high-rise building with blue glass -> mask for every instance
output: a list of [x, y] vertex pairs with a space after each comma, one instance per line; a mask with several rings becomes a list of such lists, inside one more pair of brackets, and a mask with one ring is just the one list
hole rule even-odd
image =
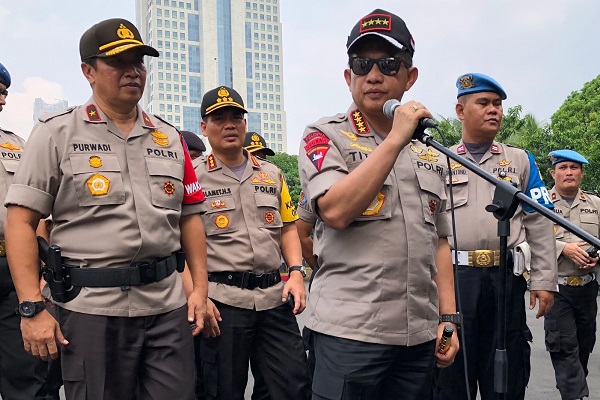
[[265, 139], [268, 146], [277, 152], [287, 152], [286, 117], [284, 106], [282, 40], [282, 26], [280, 20], [280, 0], [187, 0], [183, 1], [167, 0], [136, 0], [137, 25], [145, 42], [158, 49], [160, 53], [160, 58], [147, 58], [147, 80], [143, 104], [149, 112], [160, 115], [178, 128], [200, 133], [200, 104], [204, 92], [220, 85], [231, 86], [243, 96], [248, 112], [248, 131], [258, 131]]

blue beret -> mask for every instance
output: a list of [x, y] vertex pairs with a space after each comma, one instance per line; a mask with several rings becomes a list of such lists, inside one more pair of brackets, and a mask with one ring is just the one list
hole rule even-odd
[[0, 63], [0, 83], [3, 83], [8, 89], [11, 84], [11, 77], [7, 69]]
[[499, 94], [504, 101], [507, 97], [505, 92], [498, 82], [497, 82], [492, 78], [483, 74], [477, 73], [467, 73], [458, 77], [456, 83], [458, 90], [457, 98], [467, 94], [482, 92], [493, 92]]
[[550, 152], [548, 156], [552, 163], [552, 165], [563, 162], [567, 161], [571, 161], [576, 162], [582, 164], [587, 164], [589, 163], [587, 159], [577, 152], [572, 150], [565, 149], [561, 150], [557, 150]]

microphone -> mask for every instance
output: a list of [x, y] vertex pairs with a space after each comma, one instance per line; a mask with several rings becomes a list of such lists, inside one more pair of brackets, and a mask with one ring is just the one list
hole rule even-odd
[[[394, 118], [395, 109], [401, 105], [400, 101], [396, 99], [391, 99], [386, 101], [383, 107], [383, 112], [386, 117], [390, 119]], [[416, 128], [423, 130], [427, 128], [436, 128], [437, 126], [436, 122], [430, 118], [421, 118], [419, 121], [419, 126]]]

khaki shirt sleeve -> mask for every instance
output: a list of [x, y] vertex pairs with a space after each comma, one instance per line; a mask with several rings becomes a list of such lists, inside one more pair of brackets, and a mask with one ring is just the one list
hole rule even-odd
[[446, 207], [444, 203], [436, 219], [436, 225], [437, 233], [439, 238], [443, 238], [452, 236], [452, 230], [450, 216], [446, 211]]
[[562, 254], [562, 252], [568, 243], [563, 241], [556, 240], [556, 255], [557, 261]]
[[12, 205], [22, 206], [40, 213], [44, 217], [50, 215], [58, 188], [60, 184], [60, 159], [59, 150], [46, 124], [39, 123], [34, 126], [24, 153], [14, 177], [13, 183], [9, 189], [5, 202], [5, 206]]

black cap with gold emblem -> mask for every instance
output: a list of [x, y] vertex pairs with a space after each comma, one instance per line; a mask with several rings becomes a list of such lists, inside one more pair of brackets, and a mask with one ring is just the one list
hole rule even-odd
[[80, 40], [80, 55], [82, 61], [95, 57], [108, 57], [116, 55], [128, 50], [136, 48], [141, 50], [143, 54], [155, 57], [159, 57], [159, 52], [152, 47], [144, 44], [137, 28], [130, 22], [124, 19], [116, 18], [102, 21], [94, 25], [83, 34]]
[[409, 53], [412, 58], [415, 50], [414, 40], [404, 21], [396, 15], [381, 9], [377, 9], [360, 19], [353, 28], [347, 40], [347, 53], [350, 54], [352, 46], [359, 40], [368, 35], [376, 35], [384, 39], [401, 51], [405, 51]]
[[255, 132], [247, 132], [246, 135], [243, 147], [251, 153], [253, 153], [260, 150], [264, 151], [266, 155], [270, 156], [274, 156], [275, 152], [271, 149], [266, 146], [266, 141], [262, 136]]
[[247, 112], [244, 107], [243, 98], [233, 89], [225, 86], [221, 86], [207, 92], [203, 97], [201, 104], [201, 117], [203, 118], [210, 113], [223, 107], [236, 107], [240, 109], [245, 113]]

